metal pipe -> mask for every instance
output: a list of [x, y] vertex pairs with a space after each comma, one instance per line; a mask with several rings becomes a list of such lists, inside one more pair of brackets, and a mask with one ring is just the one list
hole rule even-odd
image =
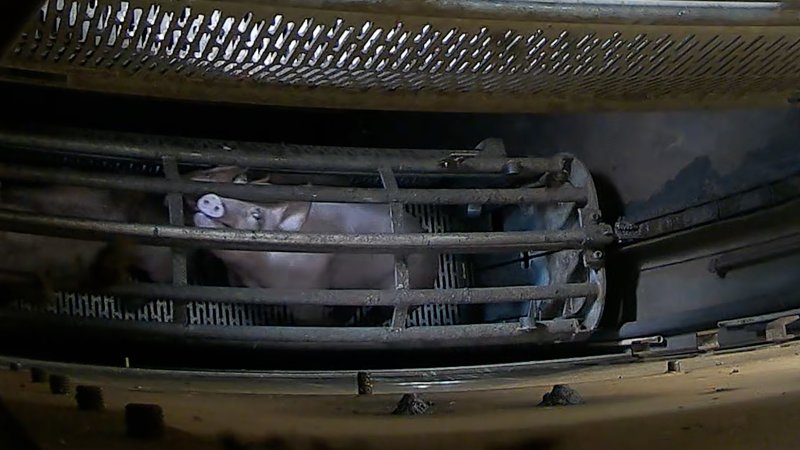
[[[63, 374], [87, 384], [96, 383], [128, 391], [139, 389], [144, 385], [151, 391], [182, 393], [268, 394], [275, 395], [355, 395], [357, 370], [208, 370], [177, 368], [149, 368], [105, 366], [80, 363], [52, 361], [0, 356], [0, 367], [8, 367], [11, 362], [18, 362], [24, 367], [39, 367], [50, 373]], [[467, 392], [541, 386], [544, 376], [561, 374], [591, 367], [603, 367], [607, 370], [618, 370], [612, 364], [627, 364], [641, 361], [640, 357], [625, 352], [605, 355], [471, 366], [369, 370], [377, 394], [401, 394], [416, 390], [428, 392]], [[650, 370], [654, 376], [661, 368]], [[633, 370], [642, 371], [638, 364]]]
[[573, 202], [583, 205], [587, 200], [586, 190], [565, 185], [558, 188], [476, 189], [398, 189], [393, 191], [382, 189], [313, 186], [245, 185], [226, 183], [202, 182], [116, 174], [94, 173], [70, 170], [40, 168], [12, 164], [0, 163], [0, 179], [73, 185], [104, 189], [127, 190], [163, 194], [179, 192], [184, 194], [201, 195], [211, 193], [246, 201], [266, 202], [277, 201], [297, 201], [375, 203], [438, 204], [457, 205], [470, 203], [489, 204], [507, 204]]
[[792, 235], [757, 244], [744, 248], [730, 252], [711, 260], [709, 264], [709, 271], [723, 278], [730, 272], [739, 269], [787, 256], [800, 252], [800, 235]]
[[[337, 147], [319, 147], [279, 144], [216, 143], [212, 148], [191, 145], [191, 141], [182, 142], [177, 140], [167, 144], [160, 141], [149, 142], [145, 144], [127, 143], [96, 136], [91, 139], [84, 136], [58, 137], [42, 133], [34, 134], [8, 130], [0, 130], [0, 146], [49, 151], [67, 151], [114, 157], [135, 158], [160, 161], [164, 157], [172, 157], [179, 163], [218, 165], [233, 165], [274, 170], [303, 171], [312, 172], [316, 171], [377, 174], [378, 167], [389, 167], [396, 173], [484, 173], [501, 174], [504, 166], [510, 163], [518, 164], [523, 172], [536, 173], [562, 171], [564, 156], [549, 158], [512, 158], [501, 156], [483, 156], [473, 151], [457, 150], [448, 153], [460, 155], [452, 158], [442, 151], [428, 151], [410, 150], [379, 152], [368, 149]], [[341, 157], [331, 153], [350, 154], [352, 157]], [[409, 157], [410, 151], [415, 156]]]
[[45, 315], [0, 309], [0, 328], [10, 331], [47, 328], [49, 333], [65, 333], [69, 336], [74, 336], [78, 333], [92, 333], [96, 338], [101, 333], [107, 333], [116, 339], [157, 340], [173, 341], [177, 340], [206, 341], [229, 345], [247, 345], [250, 349], [255, 342], [261, 348], [329, 349], [334, 350], [365, 349], [463, 348], [478, 345], [482, 346], [580, 341], [589, 337], [589, 331], [553, 332], [544, 325], [524, 330], [516, 323], [509, 323], [416, 327], [405, 328], [400, 331], [385, 327], [302, 327], [268, 326], [229, 327], [200, 325], [178, 325], [170, 323], [124, 321], [112, 321], [62, 316]]
[[316, 234], [281, 232], [250, 231], [230, 229], [211, 229], [162, 225], [133, 224], [49, 216], [0, 209], [0, 230], [31, 234], [90, 240], [110, 240], [116, 238], [126, 238], [138, 242], [162, 246], [180, 245], [219, 249], [325, 253], [403, 253], [426, 252], [475, 253], [498, 252], [512, 250], [543, 250], [576, 249], [606, 245], [613, 241], [613, 236], [593, 235], [580, 230], [561, 230], [505, 232], [374, 234]]
[[429, 304], [482, 304], [591, 297], [595, 297], [600, 291], [595, 283], [572, 283], [560, 285], [492, 287], [485, 288], [386, 290], [329, 290], [273, 289], [198, 286], [176, 286], [165, 284], [142, 283], [117, 286], [96, 294], [127, 298], [132, 297], [153, 300], [170, 300], [182, 302], [199, 301], [217, 303], [262, 304], [302, 304], [336, 306], [407, 306]]

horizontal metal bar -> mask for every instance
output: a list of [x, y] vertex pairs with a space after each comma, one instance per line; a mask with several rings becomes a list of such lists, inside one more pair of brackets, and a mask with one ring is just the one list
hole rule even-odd
[[588, 283], [574, 283], [559, 285], [535, 286], [519, 286], [451, 289], [375, 290], [312, 290], [290, 289], [268, 289], [200, 286], [185, 286], [177, 287], [172, 285], [142, 283], [117, 286], [97, 293], [103, 295], [179, 301], [185, 302], [198, 301], [221, 303], [266, 304], [308, 304], [338, 306], [378, 306], [440, 304], [480, 304], [552, 299], [564, 299], [596, 296], [600, 290], [596, 284]]
[[778, 238], [767, 242], [763, 242], [756, 244], [724, 254], [711, 260], [709, 264], [709, 271], [716, 274], [721, 277], [725, 277], [729, 272], [754, 265], [794, 254], [800, 252], [800, 235], [795, 234], [789, 236]]
[[[564, 0], [556, 2], [545, 0], [509, 0], [489, 2], [482, 0], [451, 0], [444, 2], [425, 2], [419, 5], [413, 5], [403, 2], [381, 5], [381, 13], [418, 16], [425, 15], [441, 16], [454, 19], [477, 18], [484, 20], [531, 20], [562, 23], [566, 21], [573, 21], [593, 23], [627, 24], [636, 23], [682, 25], [706, 23], [715, 25], [794, 24], [793, 18], [779, 13], [795, 0], [774, 1], [762, 0], [749, 1], [727, 0], [646, 0], [629, 1], [609, 0]], [[321, 0], [281, 0], [273, 3], [297, 8], [330, 8], [332, 3]], [[366, 10], [378, 3], [374, 0], [338, 0], [337, 6], [356, 10]]]
[[[217, 143], [217, 148], [210, 149], [183, 145], [177, 140], [169, 144], [155, 143], [140, 144], [108, 139], [50, 135], [42, 133], [34, 134], [8, 130], [0, 130], [0, 147], [27, 148], [35, 150], [78, 152], [104, 156], [146, 159], [159, 161], [164, 157], [172, 157], [179, 163], [222, 165], [237, 165], [245, 167], [293, 171], [315, 171], [377, 174], [378, 167], [389, 167], [396, 173], [485, 173], [500, 174], [508, 163], [518, 165], [521, 172], [540, 173], [562, 171], [564, 156], [559, 155], [551, 158], [515, 158], [492, 156], [479, 156], [443, 157], [441, 151], [436, 151], [429, 157], [422, 156], [424, 152], [414, 151], [414, 157], [399, 155], [394, 151], [383, 155], [372, 152], [359, 152], [359, 148], [325, 147], [316, 147], [280, 144]], [[325, 155], [326, 150], [351, 153], [354, 157], [344, 158], [331, 154]], [[461, 150], [452, 153], [463, 153], [468, 152]]]
[[[355, 381], [358, 370], [274, 370], [266, 371], [244, 370], [194, 370], [183, 368], [156, 368], [120, 367], [29, 359], [10, 356], [0, 356], [0, 368], [16, 362], [26, 368], [39, 367], [50, 373], [67, 375], [78, 384], [98, 384], [139, 391], [183, 393], [267, 394], [298, 395], [355, 395], [357, 390]], [[401, 394], [415, 391], [434, 392], [470, 392], [547, 385], [547, 377], [556, 377], [568, 370], [571, 374], [590, 372], [594, 373], [608, 371], [608, 376], [616, 379], [622, 364], [641, 362], [641, 359], [624, 352], [615, 354], [512, 363], [469, 366], [379, 370], [369, 371], [377, 394]], [[663, 371], [661, 364], [652, 371]], [[642, 367], [637, 365], [635, 369], [641, 372]]]
[[775, 320], [800, 314], [800, 309], [792, 309], [773, 313], [734, 319], [732, 320], [719, 321], [716, 326], [723, 328], [739, 328], [751, 325], [762, 323], [770, 322]]
[[348, 349], [461, 348], [477, 345], [485, 346], [579, 341], [588, 338], [589, 331], [552, 333], [544, 326], [523, 330], [518, 323], [509, 323], [416, 327], [405, 328], [400, 331], [385, 327], [307, 327], [261, 326], [233, 327], [198, 325], [180, 325], [168, 323], [102, 320], [40, 314], [0, 309], [0, 327], [5, 333], [20, 329], [40, 329], [46, 327], [49, 336], [59, 332], [78, 333], [108, 333], [111, 339], [162, 340], [184, 340], [233, 345], [248, 345], [251, 349], [255, 342], [261, 348], [289, 348], [350, 350]]
[[399, 253], [425, 252], [477, 253], [527, 249], [537, 250], [576, 249], [606, 245], [611, 242], [613, 236], [591, 235], [579, 230], [457, 233], [359, 234], [314, 234], [283, 232], [250, 231], [229, 229], [213, 229], [159, 225], [133, 224], [49, 216], [0, 209], [0, 230], [31, 234], [90, 240], [110, 240], [116, 238], [126, 238], [138, 242], [162, 246], [172, 245], [241, 250], [263, 250], [288, 252]]
[[380, 189], [312, 186], [249, 185], [181, 180], [170, 180], [161, 178], [43, 168], [12, 164], [0, 163], [0, 179], [61, 184], [107, 189], [128, 190], [152, 193], [178, 193], [200, 195], [211, 193], [247, 201], [298, 201], [376, 203], [445, 204], [454, 205], [471, 203], [492, 204], [547, 203], [554, 202], [576, 202], [583, 206], [587, 200], [586, 190], [567, 186], [556, 188], [482, 189], [400, 189], [396, 191]]

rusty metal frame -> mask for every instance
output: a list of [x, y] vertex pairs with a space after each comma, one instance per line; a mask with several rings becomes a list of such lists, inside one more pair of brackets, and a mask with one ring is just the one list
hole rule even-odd
[[[565, 342], [587, 338], [599, 318], [593, 316], [590, 324], [574, 318], [530, 322], [405, 328], [408, 307], [426, 304], [454, 305], [586, 298], [585, 314], [604, 299], [602, 259], [592, 261], [592, 276], [586, 282], [557, 285], [450, 289], [409, 289], [406, 255], [414, 252], [477, 253], [501, 251], [583, 249], [592, 253], [615, 240], [611, 227], [602, 223], [591, 181], [579, 187], [561, 186], [496, 189], [407, 189], [398, 187], [397, 174], [427, 174], [468, 176], [480, 173], [535, 181], [546, 175], [551, 184], [566, 180], [577, 161], [567, 154], [549, 158], [507, 158], [493, 151], [410, 151], [418, 157], [402, 157], [403, 151], [390, 152], [389, 159], [366, 153], [366, 158], [337, 158], [321, 148], [305, 147], [302, 153], [313, 156], [294, 155], [288, 148], [267, 148], [262, 153], [244, 143], [210, 143], [215, 150], [193, 149], [191, 142], [178, 140], [167, 145], [127, 144], [112, 139], [63, 137], [7, 132], [0, 133], [0, 146], [19, 153], [27, 151], [144, 160], [163, 165], [163, 178], [112, 174], [0, 163], [0, 178], [30, 182], [42, 182], [167, 194], [170, 224], [123, 223], [41, 215], [0, 209], [0, 230], [90, 240], [110, 240], [122, 237], [138, 242], [173, 247], [173, 285], [145, 284], [113, 287], [99, 294], [153, 300], [170, 299], [177, 308], [173, 323], [106, 322], [95, 320], [47, 317], [23, 312], [2, 311], [0, 321], [11, 327], [46, 320], [102, 332], [113, 329], [126, 333], [146, 333], [150, 336], [237, 342], [258, 341], [262, 346], [332, 348], [403, 348]], [[305, 252], [390, 253], [396, 256], [396, 281], [394, 290], [291, 290], [187, 286], [185, 248], [203, 248]], [[393, 225], [391, 234], [316, 234], [193, 228], [182, 225], [183, 195], [209, 192], [251, 200], [293, 200], [390, 203]], [[573, 202], [578, 204], [581, 228], [573, 230], [493, 232], [403, 233], [404, 203], [461, 204], [509, 204]], [[214, 303], [352, 306], [394, 306], [390, 328], [310, 327], [223, 327], [188, 325], [182, 312], [191, 301], [208, 301]], [[332, 165], [337, 172], [370, 173], [382, 179], [384, 189], [236, 185], [232, 183], [183, 181], [177, 167], [238, 162], [241, 156], [250, 168], [322, 172]], [[359, 153], [358, 149], [345, 149], [349, 153]]]

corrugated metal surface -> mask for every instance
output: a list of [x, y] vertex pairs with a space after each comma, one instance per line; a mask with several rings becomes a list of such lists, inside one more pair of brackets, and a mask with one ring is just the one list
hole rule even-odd
[[321, 9], [225, 1], [168, 2], [87, 0], [53, 0], [46, 2], [9, 48], [2, 64], [14, 70], [4, 72], [7, 79], [32, 77], [41, 82], [86, 89], [188, 98], [280, 104], [446, 110], [535, 110], [640, 107], [650, 105], [737, 103], [779, 104], [795, 97], [800, 84], [800, 30], [794, 17], [774, 2], [726, 2], [724, 7], [705, 2], [571, 3], [564, 6], [561, 17], [546, 9], [535, 9], [536, 2], [451, 2], [435, 11], [424, 7], [418, 12], [376, 8], [371, 2], [329, 2]]

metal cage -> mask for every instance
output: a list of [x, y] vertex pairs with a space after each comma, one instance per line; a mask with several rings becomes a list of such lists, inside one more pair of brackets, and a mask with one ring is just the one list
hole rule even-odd
[[[585, 339], [597, 327], [605, 298], [605, 280], [602, 248], [614, 239], [611, 228], [602, 222], [590, 173], [573, 156], [562, 154], [547, 158], [507, 158], [499, 140], [488, 140], [477, 150], [416, 150], [324, 148], [233, 142], [222, 142], [64, 131], [30, 133], [8, 129], [0, 133], [0, 145], [6, 150], [0, 166], [0, 181], [54, 184], [165, 195], [169, 224], [133, 223], [41, 214], [0, 208], [0, 231], [94, 241], [124, 238], [140, 243], [172, 247], [173, 284], [139, 283], [119, 285], [84, 293], [58, 293], [56, 301], [43, 310], [23, 301], [0, 311], [0, 321], [9, 327], [32, 326], [46, 331], [48, 324], [119, 333], [258, 344], [263, 347], [320, 348], [406, 348], [565, 342]], [[186, 252], [190, 248], [319, 253], [334, 252], [395, 254], [395, 290], [295, 290], [193, 285], [188, 283]], [[389, 204], [394, 227], [409, 213], [428, 223], [424, 233], [360, 234], [312, 234], [292, 232], [197, 228], [185, 225], [183, 195], [213, 193], [258, 202], [281, 200]], [[257, 185], [190, 181], [181, 174], [190, 168], [231, 163], [285, 173], [330, 173], [375, 179], [381, 186]], [[568, 274], [552, 268], [547, 281], [475, 284], [470, 259], [492, 254], [527, 255], [523, 266], [515, 259], [510, 264], [530, 269], [533, 257], [557, 267], [557, 256], [568, 254], [573, 262]], [[365, 326], [292, 326], [283, 308], [298, 304], [365, 308], [392, 307], [391, 318], [384, 324]], [[512, 229], [455, 230], [450, 223], [456, 217], [474, 217], [473, 223], [488, 224], [494, 212], [517, 211], [521, 208], [562, 208], [573, 221]], [[435, 289], [409, 289], [406, 257], [409, 252], [440, 253], [440, 280]], [[523, 304], [531, 307], [513, 320], [463, 319], [462, 309], [495, 304]], [[134, 312], [123, 310], [119, 299], [135, 298], [147, 305]], [[559, 312], [542, 315], [542, 304]], [[440, 208], [452, 208], [444, 220]]]

